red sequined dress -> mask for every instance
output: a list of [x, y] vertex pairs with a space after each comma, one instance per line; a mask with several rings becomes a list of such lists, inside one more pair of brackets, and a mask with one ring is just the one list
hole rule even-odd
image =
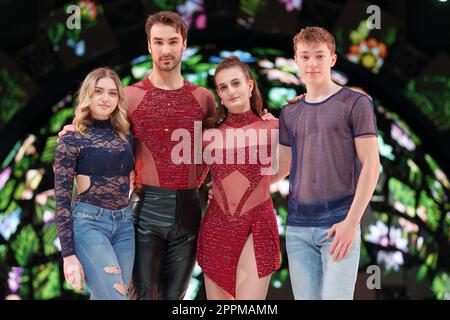
[[[203, 138], [203, 150], [204, 161], [209, 163], [212, 176], [212, 188], [214, 196], [209, 205], [201, 224], [197, 246], [197, 260], [203, 271], [209, 278], [233, 296], [235, 296], [236, 276], [237, 267], [242, 250], [250, 234], [253, 233], [254, 249], [259, 278], [267, 276], [280, 267], [279, 232], [269, 189], [270, 185], [270, 156], [274, 147], [278, 142], [278, 120], [263, 121], [251, 111], [241, 114], [229, 114], [224, 122], [219, 128], [205, 130]], [[234, 133], [238, 138], [231, 143]]]
[[[181, 88], [173, 90], [167, 90], [156, 87], [147, 79], [146, 79], [124, 89], [128, 103], [127, 113], [135, 141], [135, 158], [136, 184], [149, 185], [173, 190], [192, 189], [198, 187], [206, 173], [201, 164], [201, 160], [195, 159], [196, 150], [199, 149], [201, 156], [201, 146], [202, 122], [215, 113], [215, 103], [214, 96], [206, 89], [195, 85], [185, 80]], [[199, 141], [199, 148], [195, 148], [195, 136]]]

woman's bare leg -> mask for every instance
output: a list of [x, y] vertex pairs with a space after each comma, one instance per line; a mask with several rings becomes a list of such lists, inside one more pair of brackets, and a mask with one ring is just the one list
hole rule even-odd
[[270, 282], [270, 275], [259, 279], [257, 268], [255, 253], [254, 249], [253, 234], [250, 234], [245, 244], [240, 257], [237, 268], [236, 287], [236, 300], [265, 300]]
[[212, 280], [204, 274], [206, 292], [208, 301], [209, 300], [234, 300], [233, 296], [231, 295], [219, 286]]

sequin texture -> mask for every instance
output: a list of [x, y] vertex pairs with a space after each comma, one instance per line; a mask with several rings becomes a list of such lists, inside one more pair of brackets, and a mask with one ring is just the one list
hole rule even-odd
[[[198, 166], [194, 160], [194, 134], [201, 135], [201, 123], [208, 117], [213, 115], [215, 111], [215, 103], [212, 94], [206, 89], [197, 86], [185, 80], [181, 88], [173, 90], [165, 90], [156, 87], [146, 78], [131, 87], [126, 88], [126, 92], [129, 103], [128, 113], [136, 143], [136, 163], [137, 183], [156, 186], [168, 189], [187, 189], [196, 188], [198, 181]], [[180, 153], [183, 158], [188, 160], [183, 163], [178, 163], [174, 160], [172, 152], [183, 139], [188, 145], [189, 154]], [[197, 134], [194, 130], [196, 120], [200, 127]], [[177, 136], [178, 131], [182, 136]]]
[[[234, 144], [231, 149], [236, 161], [239, 152], [245, 152], [245, 163], [215, 163], [210, 165], [212, 177], [214, 196], [202, 221], [199, 235], [197, 255], [198, 262], [205, 274], [230, 294], [235, 296], [236, 276], [237, 267], [241, 252], [249, 235], [253, 234], [255, 256], [257, 264], [259, 278], [269, 275], [280, 266], [279, 234], [273, 206], [269, 191], [270, 181], [270, 176], [261, 174], [261, 169], [271, 165], [262, 162], [259, 156], [262, 148], [267, 148], [270, 152], [272, 148], [270, 136], [273, 131], [278, 131], [278, 120], [264, 121], [255, 115], [251, 110], [242, 114], [229, 114], [219, 129], [225, 137], [227, 130], [241, 129], [246, 133], [253, 130], [257, 137], [259, 133], [267, 134], [265, 142], [261, 140], [256, 141], [257, 148], [250, 142], [244, 145]], [[228, 144], [224, 144], [215, 148], [215, 152], [222, 152], [225, 160], [225, 154], [230, 152]], [[256, 151], [258, 156], [256, 163], [250, 161], [250, 157]]]

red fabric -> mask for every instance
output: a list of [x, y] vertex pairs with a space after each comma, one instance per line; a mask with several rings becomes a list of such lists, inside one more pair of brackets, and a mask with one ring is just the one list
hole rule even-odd
[[[255, 254], [259, 278], [269, 275], [280, 267], [280, 252], [278, 227], [269, 190], [270, 184], [270, 175], [263, 175], [260, 170], [271, 165], [261, 163], [259, 156], [263, 147], [267, 149], [269, 157], [273, 148], [271, 141], [271, 134], [278, 133], [278, 121], [263, 121], [250, 111], [239, 115], [229, 115], [219, 129], [224, 138], [221, 142], [214, 140], [214, 154], [223, 153], [223, 164], [214, 163], [210, 165], [212, 177], [214, 196], [202, 221], [199, 234], [197, 256], [198, 262], [204, 273], [226, 291], [235, 297], [236, 275], [237, 267], [241, 252], [249, 235], [253, 232]], [[226, 130], [240, 128], [246, 132], [249, 130], [265, 136], [267, 143], [262, 140], [247, 140], [244, 146], [238, 146], [236, 142], [232, 148], [227, 148], [231, 145], [226, 142]], [[236, 163], [240, 147], [245, 150], [245, 162], [241, 164]], [[226, 164], [226, 153], [234, 154], [234, 164]], [[250, 157], [255, 155], [255, 151], [257, 156], [256, 163], [251, 164]], [[205, 147], [210, 143], [204, 141]]]
[[[136, 175], [136, 183], [160, 187], [168, 189], [189, 189], [196, 188], [204, 176], [204, 170], [194, 163], [194, 121], [202, 122], [215, 113], [215, 103], [213, 95], [206, 89], [197, 86], [185, 80], [183, 87], [175, 90], [165, 90], [153, 86], [149, 80], [145, 79], [132, 86], [125, 88], [128, 104], [127, 112], [135, 139]], [[179, 128], [189, 131], [191, 157], [189, 163], [175, 164], [171, 156], [172, 151], [181, 141], [172, 141], [172, 133]], [[196, 135], [201, 136], [201, 126]]]

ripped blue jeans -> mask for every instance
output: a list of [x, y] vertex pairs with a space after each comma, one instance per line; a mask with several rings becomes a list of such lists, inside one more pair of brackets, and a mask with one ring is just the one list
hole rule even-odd
[[108, 210], [81, 202], [75, 202], [72, 207], [73, 226], [76, 255], [83, 267], [86, 279], [86, 283], [92, 300], [127, 300], [127, 292], [131, 277], [134, 262], [135, 248], [135, 239], [132, 218], [131, 206], [118, 210]]

